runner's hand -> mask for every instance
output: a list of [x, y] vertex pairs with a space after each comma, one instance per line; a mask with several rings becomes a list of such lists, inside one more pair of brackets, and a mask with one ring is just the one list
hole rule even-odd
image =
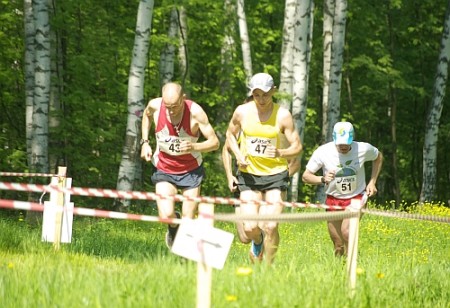
[[148, 162], [149, 161], [151, 160], [152, 156], [152, 151], [151, 146], [147, 143], [142, 144], [141, 153], [141, 158]]

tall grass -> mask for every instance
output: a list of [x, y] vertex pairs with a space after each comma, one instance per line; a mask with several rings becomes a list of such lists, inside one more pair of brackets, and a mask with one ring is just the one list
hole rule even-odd
[[[325, 222], [292, 223], [280, 225], [281, 242], [274, 265], [270, 267], [263, 264], [251, 265], [248, 259], [248, 246], [234, 241], [223, 271], [214, 270], [212, 288], [212, 307], [438, 307], [447, 308], [450, 304], [450, 224], [379, 217], [365, 215], [361, 221], [359, 246], [357, 288], [354, 297], [349, 297], [345, 260], [334, 257]], [[164, 224], [75, 217], [72, 244], [62, 244], [60, 251], [55, 251], [51, 243], [41, 243], [41, 227], [29, 227], [18, 215], [0, 219], [0, 307], [196, 307], [196, 264], [171, 254], [166, 248], [163, 239], [166, 228]], [[230, 223], [219, 223], [215, 226], [234, 233], [234, 226]]]

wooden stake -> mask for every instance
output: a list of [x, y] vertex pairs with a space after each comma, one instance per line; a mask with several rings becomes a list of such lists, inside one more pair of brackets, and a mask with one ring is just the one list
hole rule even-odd
[[[61, 241], [62, 226], [62, 222], [64, 205], [64, 192], [58, 192], [57, 195], [56, 205], [57, 205], [56, 209], [55, 223], [55, 227], [54, 246], [55, 250], [59, 250]], [[67, 167], [58, 167], [58, 171], [57, 182], [58, 188], [65, 188], [66, 184], [66, 177]]]
[[[212, 274], [212, 268], [209, 266], [201, 262], [198, 262], [197, 271], [197, 308], [209, 308], [211, 305], [211, 296]], [[215, 225], [213, 219], [211, 218], [214, 214], [214, 204], [200, 203], [198, 207], [199, 209], [199, 215], [198, 219], [203, 221], [206, 225], [211, 226]], [[203, 217], [202, 214], [206, 215], [208, 217]]]
[[[357, 272], [356, 274], [357, 264], [358, 245], [359, 229], [359, 225], [360, 215], [349, 219], [349, 237], [347, 263], [347, 269], [349, 282], [350, 294], [351, 298], [354, 295], [356, 286], [356, 280]], [[360, 212], [361, 205], [360, 204], [360, 200], [356, 199], [353, 199], [349, 208], [351, 212]]]

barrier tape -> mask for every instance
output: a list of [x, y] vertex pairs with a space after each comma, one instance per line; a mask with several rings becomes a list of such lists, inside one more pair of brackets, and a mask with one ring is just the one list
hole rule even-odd
[[[61, 188], [56, 186], [33, 184], [12, 183], [0, 182], [0, 190], [9, 190], [41, 192], [59, 192], [68, 193], [74, 195], [128, 199], [153, 200], [173, 200], [179, 202], [186, 201], [201, 202], [213, 204], [238, 205], [242, 203], [239, 199], [216, 197], [186, 197], [182, 195], [165, 196], [158, 194], [149, 192], [127, 191], [122, 191], [106, 189], [83, 188], [79, 187], [67, 188]], [[364, 209], [361, 209], [363, 213], [371, 214], [381, 216], [434, 221], [439, 222], [450, 223], [450, 217], [444, 216], [437, 216], [414, 214], [399, 212], [387, 212]], [[340, 206], [329, 206], [321, 204], [298, 203], [290, 202], [281, 202], [279, 203], [287, 207], [334, 209], [344, 209]], [[240, 220], [265, 220], [258, 216], [257, 217], [250, 217]], [[264, 201], [255, 201], [255, 203], [262, 205], [273, 205]], [[275, 220], [275, 216], [271, 216], [266, 220]], [[121, 215], [134, 215], [116, 212]], [[287, 219], [288, 222], [290, 218], [280, 217], [280, 219]], [[225, 216], [221, 219], [233, 219]], [[108, 216], [98, 216], [101, 217], [110, 217]], [[319, 216], [323, 218], [328, 216]], [[221, 218], [219, 214], [218, 219]], [[129, 219], [137, 220], [132, 218]]]
[[[168, 224], [177, 224], [181, 223], [181, 219], [175, 218], [161, 218], [153, 216], [133, 214], [118, 212], [85, 208], [75, 207], [69, 210], [69, 209], [62, 207], [56, 207], [56, 211], [61, 211], [72, 212], [76, 215], [84, 216], [119, 219], [134, 220], [153, 222], [160, 222]], [[44, 212], [44, 205], [38, 203], [32, 202], [27, 202], [14, 200], [0, 199], [0, 208], [5, 208], [21, 210], [32, 211], [37, 211]]]
[[246, 221], [266, 221], [289, 222], [306, 222], [321, 221], [325, 220], [329, 221], [340, 220], [361, 216], [359, 212], [343, 211], [338, 212], [331, 212], [309, 213], [285, 213], [270, 215], [249, 215], [221, 214], [214, 214], [214, 220], [231, 222]]
[[437, 216], [418, 214], [414, 214], [402, 212], [388, 212], [376, 210], [362, 209], [362, 212], [365, 213], [378, 216], [396, 218], [402, 218], [420, 220], [426, 220], [435, 222], [450, 223], [450, 217], [448, 216]]
[[47, 177], [60, 176], [57, 174], [39, 173], [26, 173], [8, 172], [0, 172], [0, 176], [6, 176], [13, 177], [17, 176], [32, 177]]
[[[191, 197], [180, 195], [167, 196], [149, 192], [129, 191], [123, 191], [107, 189], [85, 188], [80, 187], [64, 188], [51, 185], [0, 182], [0, 190], [11, 190], [33, 192], [61, 192], [76, 195], [96, 197], [103, 197], [125, 199], [154, 200], [173, 200], [177, 202], [189, 201], [213, 204], [235, 205], [239, 205], [243, 202], [239, 199], [219, 197]], [[305, 208], [340, 209], [344, 209], [342, 206], [330, 206], [322, 204], [303, 203], [295, 202], [285, 202], [279, 202], [279, 204], [286, 207]], [[252, 201], [252, 203], [263, 205], [272, 205], [274, 204], [262, 200], [258, 201]]]
[[[299, 213], [294, 214], [290, 213], [284, 213], [273, 215], [256, 215], [216, 214], [214, 215], [200, 214], [201, 216], [219, 221], [237, 222], [240, 221], [266, 221], [289, 222], [304, 222], [341, 220], [350, 218], [360, 216], [360, 212], [348, 211], [342, 211], [338, 212]], [[121, 219], [146, 221], [151, 222], [159, 222], [173, 224], [177, 224], [181, 223], [182, 219], [170, 218], [165, 219], [153, 216], [133, 214], [118, 212], [85, 208], [80, 208], [74, 207], [72, 212], [76, 215], [95, 217]], [[362, 212], [378, 216], [396, 218], [403, 218], [419, 220], [426, 220], [435, 222], [450, 223], [450, 217], [446, 216], [437, 216], [414, 214], [399, 212], [386, 212], [375, 210], [362, 209]], [[44, 206], [38, 203], [13, 200], [0, 199], [0, 208], [6, 208], [31, 211], [44, 211]], [[63, 211], [64, 207], [57, 207], [57, 210]]]
[[[295, 221], [300, 222], [321, 221], [325, 219], [328, 220], [339, 220], [360, 216], [359, 212], [354, 212], [346, 211], [344, 212], [303, 213], [297, 214], [291, 214], [287, 213], [268, 215], [247, 215], [225, 214], [217, 214], [213, 215], [203, 214], [199, 214], [203, 217], [220, 221], [232, 222], [245, 221], [265, 221], [290, 222]], [[178, 224], [182, 222], [182, 219], [169, 218], [165, 219], [153, 216], [142, 215], [94, 209], [74, 207], [73, 209], [69, 209], [62, 207], [54, 207], [58, 211], [72, 212], [76, 215], [106, 218], [123, 219], [144, 221], [151, 222], [158, 222], [174, 224]], [[38, 203], [4, 199], [0, 199], [0, 208], [5, 208], [32, 211], [44, 211], [45, 206]]]

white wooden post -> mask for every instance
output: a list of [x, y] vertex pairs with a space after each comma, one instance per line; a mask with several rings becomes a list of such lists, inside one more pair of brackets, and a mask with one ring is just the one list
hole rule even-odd
[[[212, 274], [212, 268], [204, 263], [198, 261], [197, 270], [197, 308], [209, 308], [211, 305], [211, 296]], [[198, 219], [203, 221], [206, 225], [213, 226], [215, 221], [211, 218], [214, 214], [214, 204], [200, 203], [198, 207], [199, 211]], [[205, 218], [202, 214], [207, 216]]]
[[351, 212], [357, 212], [360, 214], [357, 216], [349, 219], [349, 235], [347, 263], [347, 269], [349, 282], [350, 294], [352, 296], [354, 295], [356, 284], [356, 280], [357, 272], [356, 274], [357, 264], [358, 245], [359, 231], [359, 224], [361, 209], [361, 201], [358, 199], [352, 199], [351, 204], [348, 208]]
[[[57, 200], [56, 202], [57, 208], [55, 220], [55, 227], [54, 246], [55, 250], [59, 250], [61, 241], [62, 223], [63, 216], [64, 200], [64, 193], [58, 191], [57, 196]], [[66, 175], [67, 167], [58, 167], [58, 188], [65, 188], [66, 182]]]

